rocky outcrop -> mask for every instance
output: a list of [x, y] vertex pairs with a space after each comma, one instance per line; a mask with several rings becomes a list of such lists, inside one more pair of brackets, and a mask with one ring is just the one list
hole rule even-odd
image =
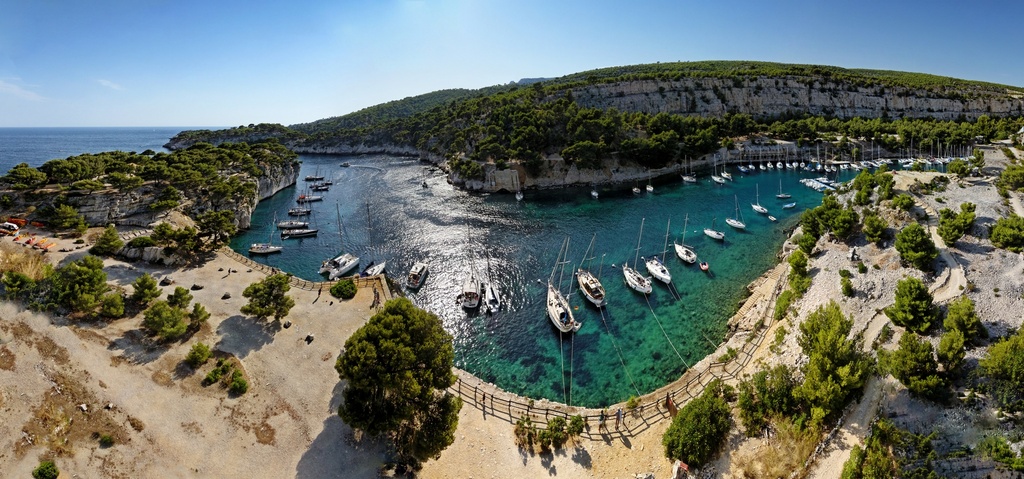
[[255, 180], [257, 187], [257, 193], [255, 198], [232, 198], [198, 197], [190, 209], [196, 215], [209, 210], [222, 210], [227, 209], [234, 212], [237, 227], [242, 230], [251, 227], [251, 217], [259, 202], [274, 195], [279, 191], [296, 183], [298, 178], [301, 164], [296, 161], [285, 165], [272, 167], [263, 175]]
[[973, 120], [982, 115], [1003, 116], [1024, 114], [1024, 98], [1010, 93], [1001, 95], [968, 87], [940, 91], [900, 87], [856, 86], [849, 83], [803, 77], [756, 77], [752, 78], [684, 78], [677, 80], [643, 80], [589, 85], [572, 89], [573, 98], [582, 106], [605, 109], [614, 107], [620, 111], [710, 116], [723, 116], [728, 113], [743, 113], [758, 117], [777, 117], [793, 113], [847, 118], [858, 117], [868, 118], [885, 117], [932, 118], [944, 120], [966, 119]]

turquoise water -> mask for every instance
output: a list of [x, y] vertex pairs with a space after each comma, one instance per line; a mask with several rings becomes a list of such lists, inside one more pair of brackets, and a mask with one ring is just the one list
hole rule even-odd
[[[304, 156], [300, 178], [317, 171], [336, 182], [322, 202], [314, 203], [314, 222], [321, 232], [317, 238], [286, 240], [284, 254], [253, 258], [307, 279], [316, 280], [320, 262], [344, 250], [360, 256], [362, 269], [371, 261], [387, 261], [388, 274], [402, 281], [413, 263], [422, 259], [430, 265], [430, 275], [421, 290], [406, 293], [415, 303], [439, 315], [454, 338], [457, 365], [514, 393], [588, 406], [600, 406], [648, 392], [679, 377], [687, 368], [714, 350], [726, 334], [726, 323], [746, 295], [746, 286], [776, 263], [775, 255], [804, 208], [820, 204], [820, 194], [798, 183], [800, 178], [821, 174], [770, 171], [745, 177], [734, 170], [735, 181], [721, 187], [704, 177], [699, 185], [683, 185], [679, 180], [655, 185], [655, 193], [634, 196], [624, 184], [624, 190], [601, 189], [600, 200], [591, 199], [588, 188], [528, 192], [520, 204], [510, 194], [469, 194], [449, 186], [441, 173], [413, 160], [368, 155], [360, 157]], [[624, 260], [632, 263], [642, 220], [646, 219], [639, 255], [661, 254], [664, 248], [667, 222], [671, 219], [670, 242], [681, 237], [685, 215], [689, 215], [685, 240], [711, 268], [711, 275], [678, 260], [670, 248], [666, 263], [673, 276], [674, 292], [656, 280], [649, 301], [625, 286], [620, 268]], [[562, 281], [563, 291], [573, 290], [570, 301], [583, 325], [576, 335], [561, 335], [549, 322], [544, 311], [545, 283], [554, 267], [558, 250], [565, 237], [570, 237], [569, 261]], [[501, 290], [504, 308], [493, 316], [464, 312], [455, 299], [472, 264], [480, 274], [490, 274]], [[231, 246], [244, 254], [250, 242], [266, 241], [272, 234], [273, 217], [284, 218], [305, 183], [301, 181], [260, 204], [253, 217], [253, 228], [235, 239]], [[592, 270], [599, 270], [609, 298], [604, 317], [577, 292], [571, 270], [578, 263], [596, 232]], [[735, 215], [735, 199], [748, 230], [738, 233], [724, 224], [724, 218]], [[760, 201], [779, 221], [774, 223], [750, 209], [760, 184]], [[701, 233], [717, 217], [717, 228], [727, 233], [724, 243], [712, 240]], [[776, 200], [780, 179], [791, 200]], [[796, 201], [796, 209], [782, 210], [782, 203]]]

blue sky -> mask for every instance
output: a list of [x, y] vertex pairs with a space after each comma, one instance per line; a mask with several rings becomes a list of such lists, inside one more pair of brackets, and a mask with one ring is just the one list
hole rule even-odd
[[1017, 28], [1024, 16], [1024, 2], [878, 1], [849, 2], [815, 1], [674, 1], [628, 2], [559, 0], [477, 1], [450, 0], [292, 1], [99, 0], [84, 2], [45, 0], [0, 0], [0, 127], [35, 126], [228, 126], [264, 122], [291, 124], [345, 114], [371, 105], [446, 88], [477, 88], [532, 77], [553, 77], [600, 67], [654, 62], [743, 59], [913, 71], [1024, 86], [1024, 42]]

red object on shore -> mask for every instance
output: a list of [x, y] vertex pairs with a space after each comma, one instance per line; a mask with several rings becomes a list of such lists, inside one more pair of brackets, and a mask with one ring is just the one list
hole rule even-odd
[[24, 227], [27, 223], [26, 219], [10, 217], [7, 221], [20, 227]]

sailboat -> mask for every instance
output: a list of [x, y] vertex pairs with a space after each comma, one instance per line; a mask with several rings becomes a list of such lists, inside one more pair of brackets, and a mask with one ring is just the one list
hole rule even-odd
[[[249, 252], [251, 254], [267, 254], [278, 253], [283, 250], [283, 246], [279, 245], [275, 245], [272, 243], [273, 233], [273, 228], [271, 228], [267, 243], [254, 243], [250, 245]], [[276, 213], [274, 218], [276, 221]]]
[[675, 250], [678, 257], [685, 262], [692, 264], [696, 262], [696, 254], [692, 249], [685, 244], [685, 235], [688, 222], [688, 214], [684, 219], [684, 226], [682, 234], [682, 239], [680, 243], [674, 243]]
[[489, 254], [487, 257], [487, 281], [483, 284], [484, 296], [484, 303], [487, 313], [490, 314], [497, 312], [500, 308], [501, 305], [500, 296], [495, 283], [491, 274]]
[[711, 177], [714, 182], [718, 184], [725, 184], [726, 180], [721, 176], [717, 173], [717, 164], [716, 162], [713, 166], [713, 173]]
[[[567, 299], [553, 282], [555, 270], [558, 269], [565, 264], [564, 256], [567, 255], [569, 238], [567, 237], [562, 246], [548, 282], [546, 309], [549, 318], [553, 325], [561, 332], [566, 333], [578, 331], [582, 324], [575, 320], [570, 306]], [[561, 283], [561, 271], [559, 276], [559, 287]]]
[[779, 193], [775, 196], [779, 199], [787, 199], [791, 198], [791, 194], [783, 193], [782, 188], [782, 182], [780, 177], [779, 186]]
[[[585, 253], [580, 265], [576, 272], [576, 277], [580, 290], [591, 303], [600, 308], [606, 304], [606, 292], [598, 277], [600, 270], [598, 275], [594, 275], [589, 269], [589, 264], [591, 264], [593, 257], [589, 256], [593, 249], [596, 234], [595, 233], [590, 245]], [[588, 270], [582, 267], [583, 261], [588, 261]], [[603, 256], [601, 266], [603, 269]]]
[[713, 229], [716, 221], [715, 217], [712, 222], [712, 226], [709, 228], [705, 228], [703, 231], [705, 235], [713, 239], [720, 240], [724, 240], [724, 232]]
[[[331, 281], [343, 276], [357, 266], [359, 262], [359, 258], [349, 253], [343, 253], [335, 257], [324, 261], [319, 270], [319, 274], [326, 274]], [[340, 206], [336, 205], [337, 220], [339, 232], [339, 244], [340, 246], [343, 233], [343, 227], [340, 215]]]
[[309, 226], [309, 222], [297, 220], [286, 220], [284, 221], [276, 222], [277, 229], [285, 229], [283, 230], [292, 229], [306, 228]]
[[667, 252], [667, 244], [670, 231], [670, 220], [669, 220], [666, 231], [665, 242], [662, 259], [660, 261], [656, 255], [649, 259], [644, 259], [648, 273], [659, 280], [667, 284], [671, 282], [671, 275], [664, 263], [664, 258]]
[[517, 173], [514, 177], [515, 181], [514, 180], [516, 190], [515, 197], [517, 201], [518, 202], [522, 201], [524, 197], [519, 180], [519, 177]]
[[648, 183], [646, 187], [646, 191], [649, 193], [653, 193], [654, 189], [654, 188], [651, 182], [651, 176], [649, 172], [648, 174], [649, 178], [648, 179]]
[[[652, 286], [650, 280], [642, 275], [634, 268], [629, 267], [628, 262], [623, 262], [623, 272], [627, 285], [633, 289], [644, 294], [648, 294], [652, 292]], [[638, 256], [642, 234], [644, 219], [642, 219], [634, 261], [634, 266], [638, 261]]]
[[319, 167], [317, 167], [316, 172], [315, 174], [308, 175], [303, 179], [308, 182], [316, 181], [320, 181], [324, 180], [324, 176], [320, 175], [319, 172]]
[[288, 210], [288, 216], [306, 216], [311, 214], [311, 208], [303, 207], [293, 207]]
[[751, 205], [754, 211], [763, 214], [767, 214], [768, 210], [759, 204], [759, 185], [755, 185], [756, 187], [756, 202]]
[[598, 199], [599, 197], [599, 193], [596, 187], [596, 185], [594, 188], [593, 186], [590, 194], [593, 199]]
[[632, 189], [633, 194], [636, 195], [640, 195], [641, 193], [641, 189], [637, 186], [636, 182], [635, 185]]
[[281, 238], [284, 239], [300, 238], [318, 236], [318, 228], [308, 226], [308, 224], [304, 227], [284, 229], [281, 232]]
[[734, 218], [726, 218], [726, 223], [730, 226], [737, 229], [741, 230], [745, 230], [746, 226], [745, 223], [740, 220], [740, 214], [738, 206], [738, 198], [734, 194], [734, 198], [736, 202], [736, 207], [735, 211], [736, 217]]
[[459, 298], [464, 309], [474, 309], [480, 306], [482, 289], [483, 284], [478, 279], [474, 261], [472, 255], [470, 255], [470, 275], [464, 280]]
[[688, 160], [688, 170], [686, 174], [682, 175], [682, 180], [686, 183], [697, 183], [697, 178], [693, 175], [692, 171], [689, 167], [692, 166]]

